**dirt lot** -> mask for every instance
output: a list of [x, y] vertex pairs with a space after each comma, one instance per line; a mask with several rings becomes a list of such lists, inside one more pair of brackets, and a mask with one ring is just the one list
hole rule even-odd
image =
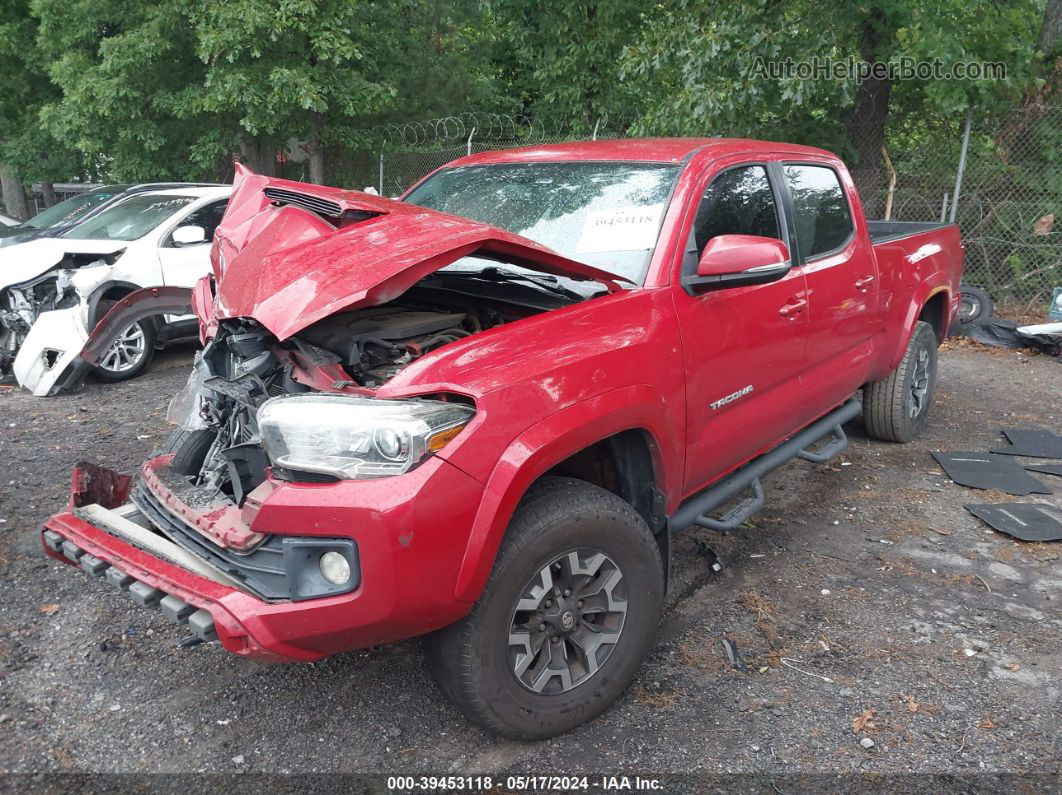
[[[545, 774], [583, 772], [734, 773], [1059, 771], [1058, 707], [1062, 690], [1062, 544], [1023, 544], [991, 531], [963, 509], [962, 504], [1013, 498], [965, 489], [948, 482], [930, 457], [931, 450], [984, 449], [1000, 441], [1000, 426], [1034, 424], [1062, 431], [1062, 367], [1057, 360], [957, 345], [943, 354], [941, 387], [928, 436], [907, 446], [870, 442], [857, 421], [850, 425], [851, 448], [830, 466], [793, 463], [766, 481], [770, 506], [747, 532], [726, 538], [699, 530], [680, 538], [675, 557], [675, 577], [655, 648], [631, 690], [603, 717], [563, 738], [541, 743], [502, 742], [473, 729], [443, 700], [425, 673], [416, 641], [364, 651], [301, 667], [260, 665], [226, 654], [215, 645], [185, 651], [177, 646], [183, 632], [99, 581], [41, 556], [37, 533], [41, 521], [64, 503], [69, 469], [81, 457], [131, 472], [167, 432], [163, 417], [169, 397], [183, 381], [191, 353], [165, 354], [146, 377], [114, 388], [91, 384], [79, 395], [40, 401], [8, 387], [0, 394], [0, 769], [9, 772], [303, 771]], [[733, 639], [749, 664], [745, 673], [725, 662], [722, 638]], [[697, 549], [709, 543], [726, 565], [717, 575]], [[1043, 475], [1043, 481], [1062, 493], [1062, 480]], [[1062, 496], [1041, 498], [1062, 507]]]

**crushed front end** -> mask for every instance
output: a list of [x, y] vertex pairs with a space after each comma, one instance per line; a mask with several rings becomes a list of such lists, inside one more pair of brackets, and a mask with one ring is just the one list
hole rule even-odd
[[[417, 635], [455, 621], [471, 606], [454, 601], [454, 577], [482, 490], [481, 484], [432, 453], [463, 427], [473, 413], [471, 406], [439, 400], [386, 401], [373, 399], [371, 389], [357, 384], [337, 354], [299, 338], [281, 342], [251, 320], [225, 321], [198, 357], [187, 387], [171, 402], [170, 417], [180, 427], [129, 483], [116, 473], [80, 465], [68, 510], [46, 522], [43, 541], [47, 553], [128, 591], [142, 605], [159, 608], [172, 619], [188, 626], [197, 640], [219, 640], [230, 651], [267, 660], [308, 661], [346, 650]], [[440, 334], [425, 317], [403, 319], [381, 329], [378, 316], [374, 332], [388, 337], [414, 330], [433, 336]], [[357, 411], [357, 425], [338, 434], [334, 425], [315, 425], [313, 419], [338, 408]], [[373, 420], [366, 413], [392, 418], [375, 423], [369, 437], [359, 441], [357, 427]], [[365, 363], [379, 371], [372, 343]], [[425, 426], [427, 443], [418, 442], [419, 425]], [[263, 416], [270, 451], [263, 443]]]
[[[487, 352], [496, 350], [498, 333], [517, 340], [519, 321], [620, 290], [609, 275], [498, 228], [388, 199], [258, 177], [238, 166], [233, 195], [213, 242], [214, 279], [199, 282], [191, 298], [205, 344], [186, 386], [172, 401], [168, 417], [178, 428], [129, 483], [129, 498], [105, 483], [124, 483], [116, 473], [96, 474], [97, 489], [75, 489], [69, 508], [46, 522], [43, 541], [47, 553], [127, 589], [140, 604], [159, 607], [202, 640], [217, 639], [230, 651], [263, 659], [301, 661], [430, 632], [462, 618], [473, 606], [458, 582], [484, 497], [484, 484], [449, 460], [456, 449], [469, 461], [479, 452], [489, 460], [504, 435], [485, 431], [485, 416], [450, 376], [434, 381], [426, 374], [448, 360], [475, 362], [479, 334]], [[111, 311], [99, 327], [134, 319]], [[463, 258], [473, 258], [476, 268], [443, 270]], [[91, 339], [81, 357], [87, 361], [100, 353]]]
[[18, 352], [40, 314], [59, 309], [65, 309], [77, 306], [79, 299], [73, 288], [72, 270], [59, 268], [18, 284], [13, 284], [0, 289], [0, 376], [9, 374]]

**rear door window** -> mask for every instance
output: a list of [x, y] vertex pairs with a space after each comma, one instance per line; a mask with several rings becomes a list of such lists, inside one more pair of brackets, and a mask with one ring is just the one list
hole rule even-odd
[[827, 166], [803, 165], [786, 165], [783, 169], [787, 186], [792, 200], [797, 246], [803, 259], [812, 259], [836, 250], [845, 245], [854, 231], [850, 210], [845, 194], [835, 171]]

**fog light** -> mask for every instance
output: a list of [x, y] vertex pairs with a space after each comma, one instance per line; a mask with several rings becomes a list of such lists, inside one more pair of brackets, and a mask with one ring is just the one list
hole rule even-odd
[[334, 551], [330, 551], [323, 554], [320, 559], [320, 570], [324, 578], [334, 585], [341, 585], [345, 583], [350, 579], [351, 571], [350, 566], [346, 558], [340, 553]]

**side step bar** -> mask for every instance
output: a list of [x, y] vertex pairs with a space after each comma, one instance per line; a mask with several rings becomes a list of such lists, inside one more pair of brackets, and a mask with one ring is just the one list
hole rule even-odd
[[[760, 479], [791, 459], [798, 458], [815, 463], [825, 463], [847, 447], [847, 439], [841, 426], [861, 412], [861, 405], [856, 399], [852, 399], [812, 424], [785, 442], [749, 462], [719, 482], [685, 501], [668, 520], [669, 532], [673, 534], [695, 525], [721, 531], [736, 530], [764, 505], [764, 495]], [[753, 489], [754, 494], [731, 509], [717, 520], [706, 515], [749, 487]], [[812, 448], [827, 437], [833, 437], [817, 450]]]

